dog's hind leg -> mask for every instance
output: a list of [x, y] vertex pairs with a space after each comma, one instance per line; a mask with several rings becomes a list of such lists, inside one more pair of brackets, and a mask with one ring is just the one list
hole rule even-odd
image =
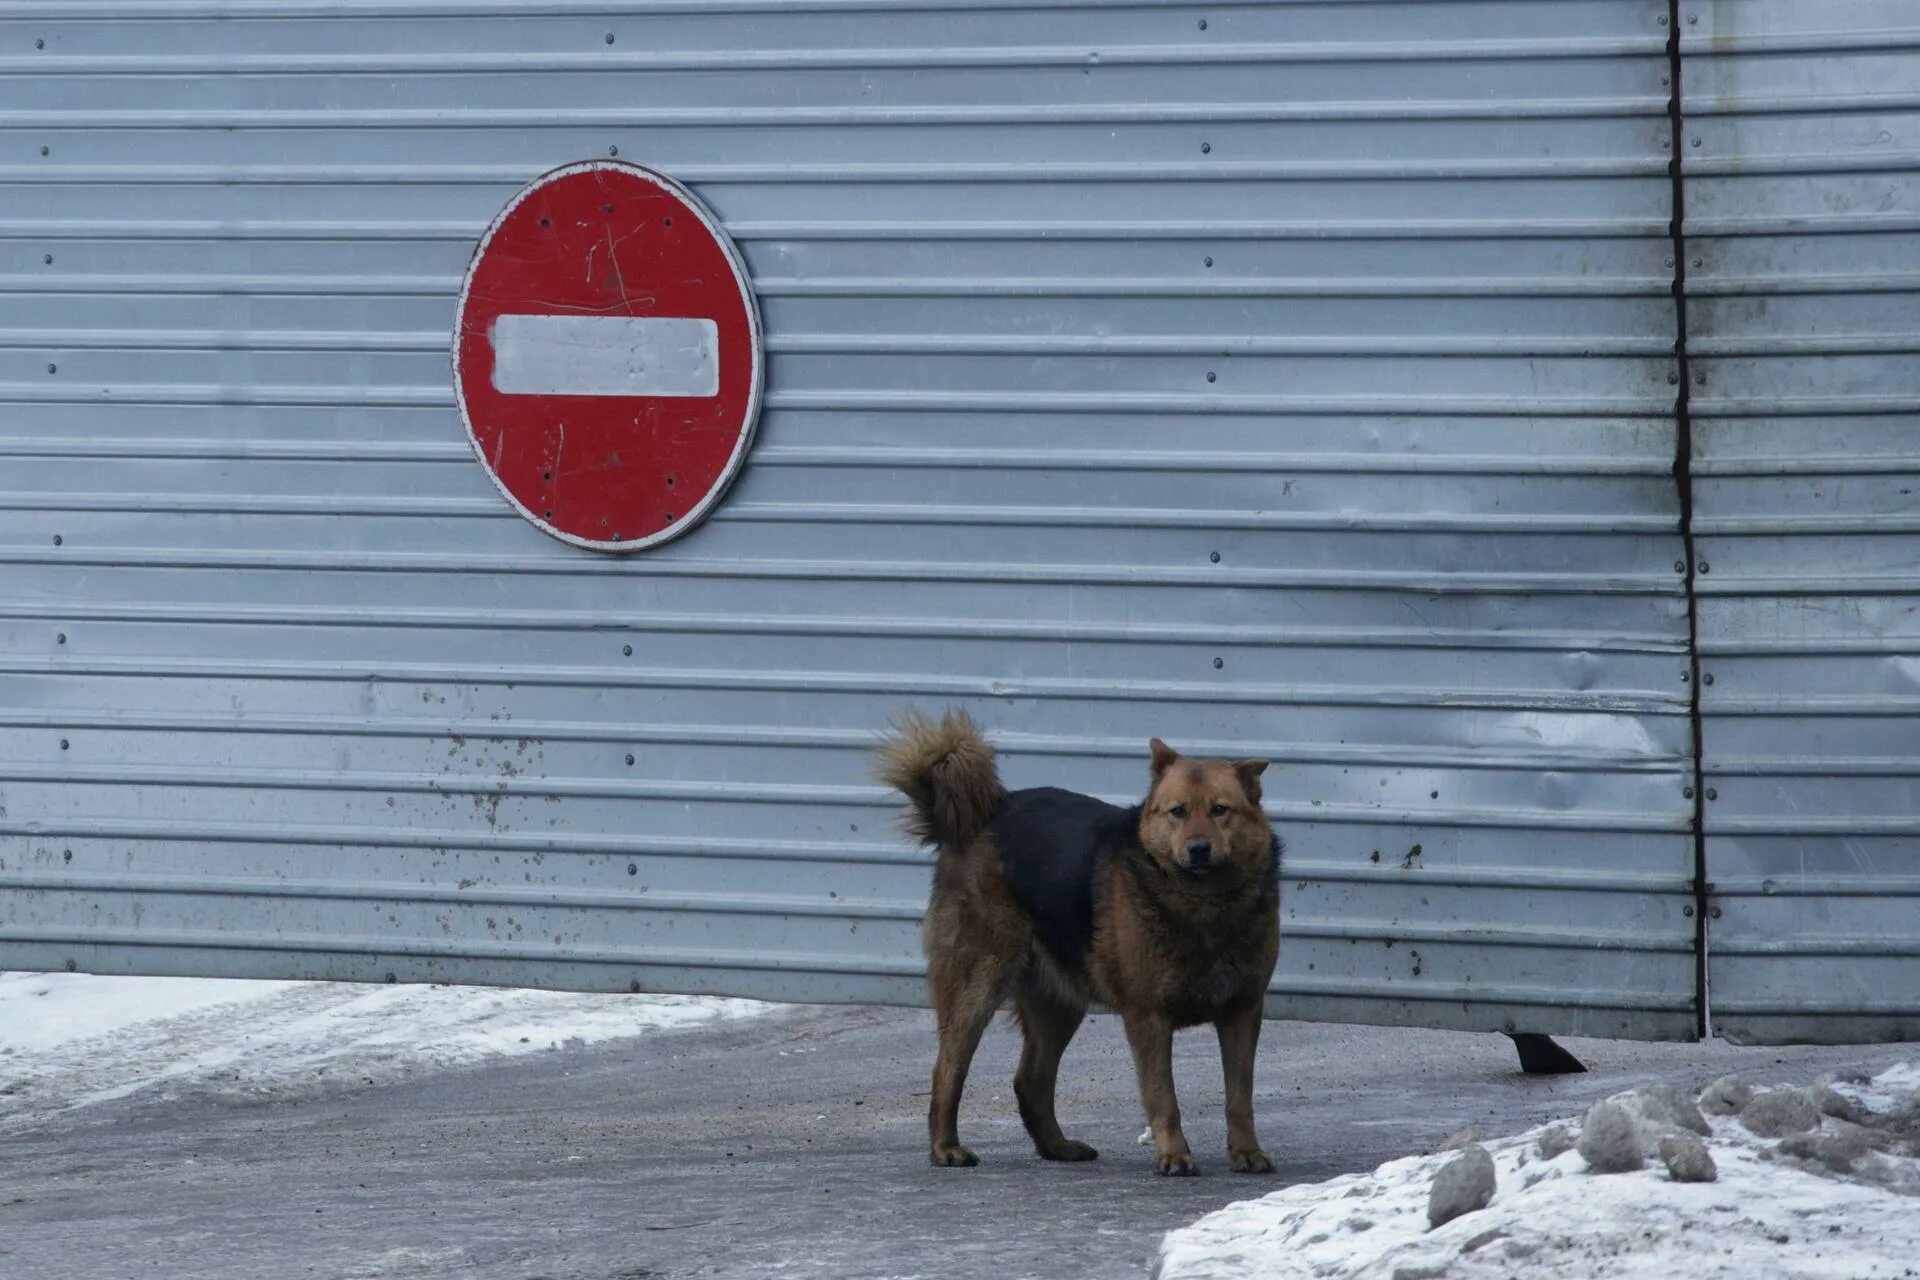
[[1231, 1169], [1236, 1172], [1268, 1173], [1273, 1171], [1273, 1162], [1261, 1147], [1255, 1131], [1252, 1098], [1256, 1051], [1264, 1012], [1261, 1004], [1255, 1003], [1246, 1009], [1224, 1016], [1216, 1022], [1224, 1075], [1229, 1158]]
[[978, 952], [965, 958], [965, 963], [935, 963], [930, 974], [930, 987], [935, 1001], [939, 1040], [929, 1112], [930, 1161], [938, 1167], [960, 1167], [977, 1165], [977, 1157], [959, 1143], [957, 1132], [958, 1110], [970, 1064], [982, 1035], [1004, 997], [1007, 985], [1006, 967], [994, 956]]
[[1158, 1014], [1123, 1011], [1123, 1021], [1135, 1063], [1141, 1097], [1156, 1148], [1156, 1172], [1164, 1175], [1193, 1176], [1199, 1172], [1183, 1132], [1171, 1065], [1173, 1026]]
[[1086, 1161], [1097, 1157], [1095, 1148], [1065, 1137], [1058, 1124], [1055, 1107], [1057, 1073], [1061, 1057], [1084, 1017], [1085, 1007], [1064, 1004], [1030, 988], [1016, 994], [1016, 1011], [1024, 1036], [1023, 1050], [1014, 1080], [1014, 1090], [1021, 1118], [1041, 1158], [1057, 1161]]

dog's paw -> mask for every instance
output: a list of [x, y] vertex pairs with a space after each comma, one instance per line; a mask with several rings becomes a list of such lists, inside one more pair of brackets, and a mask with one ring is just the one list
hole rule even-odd
[[1255, 1148], [1230, 1152], [1230, 1166], [1233, 1172], [1242, 1173], [1270, 1173], [1274, 1171], [1272, 1159], [1263, 1151]]
[[1156, 1162], [1156, 1173], [1165, 1176], [1187, 1177], [1198, 1176], [1199, 1169], [1190, 1153], [1160, 1155]]
[[1041, 1153], [1043, 1158], [1051, 1161], [1072, 1162], [1092, 1161], [1098, 1157], [1098, 1151], [1087, 1144], [1074, 1140], [1066, 1140], [1062, 1145]]
[[971, 1151], [962, 1146], [953, 1145], [933, 1148], [930, 1152], [930, 1161], [934, 1166], [951, 1168], [964, 1167], [972, 1167], [978, 1165], [978, 1159]]

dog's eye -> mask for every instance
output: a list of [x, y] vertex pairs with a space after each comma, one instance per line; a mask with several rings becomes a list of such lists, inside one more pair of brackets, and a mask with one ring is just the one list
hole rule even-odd
[[1217, 818], [1226, 816], [1230, 810], [1230, 806], [1223, 803], [1216, 803], [1211, 806], [1210, 813], [1212, 817]]
[[1188, 808], [1184, 805], [1174, 805], [1167, 811], [1172, 817], [1179, 820], [1185, 820], [1188, 816]]

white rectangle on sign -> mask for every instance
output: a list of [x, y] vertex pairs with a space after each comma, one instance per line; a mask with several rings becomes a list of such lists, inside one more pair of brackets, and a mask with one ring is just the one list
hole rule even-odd
[[523, 314], [504, 314], [495, 318], [490, 335], [494, 352], [493, 387], [502, 394], [623, 397], [712, 397], [718, 395], [717, 323], [706, 318]]

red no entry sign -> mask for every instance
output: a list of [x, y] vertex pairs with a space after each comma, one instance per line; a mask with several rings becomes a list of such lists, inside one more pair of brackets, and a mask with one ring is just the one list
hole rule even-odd
[[694, 527], [720, 499], [744, 460], [757, 419], [762, 381], [761, 327], [744, 265], [725, 232], [692, 193], [669, 178], [637, 165], [595, 160], [554, 169], [526, 187], [496, 217], [476, 248], [460, 293], [454, 332], [454, 382], [457, 402], [477, 455], [503, 494], [532, 523], [567, 542], [599, 550], [632, 551], [664, 542]]

